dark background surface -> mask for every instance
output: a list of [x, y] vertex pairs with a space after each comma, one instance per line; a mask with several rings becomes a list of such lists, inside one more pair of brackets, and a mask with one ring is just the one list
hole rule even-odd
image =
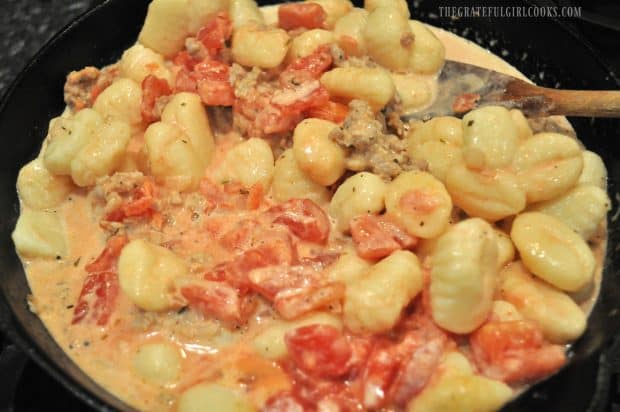
[[[78, 15], [102, 0], [0, 0], [0, 95], [4, 94], [5, 90], [28, 61], [52, 35]], [[81, 403], [32, 362], [25, 359], [19, 352], [0, 332], [0, 412], [5, 405], [17, 412], [47, 410], [86, 410]], [[620, 1], [597, 1], [583, 2], [564, 0], [539, 0], [534, 3], [545, 5], [583, 5], [582, 19], [570, 19], [565, 21], [583, 35], [590, 42], [615, 73], [620, 73]], [[592, 410], [620, 411], [614, 401], [620, 401], [620, 380], [617, 374], [620, 370], [620, 343], [616, 342], [602, 359], [603, 371], [597, 375], [607, 383], [610, 391], [604, 391], [602, 398]], [[469, 3], [458, 2], [457, 5], [476, 5], [474, 0]], [[545, 84], [545, 79], [535, 78], [537, 82]], [[570, 45], [566, 45], [567, 53], [570, 53]], [[416, 9], [411, 13], [416, 19]]]

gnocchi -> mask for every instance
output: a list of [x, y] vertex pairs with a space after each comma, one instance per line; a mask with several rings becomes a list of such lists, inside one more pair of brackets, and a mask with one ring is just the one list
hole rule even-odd
[[367, 23], [368, 13], [366, 10], [355, 8], [338, 20], [335, 25], [333, 32], [335, 39], [344, 52], [352, 56], [361, 56], [367, 53], [367, 46], [363, 34], [363, 30]]
[[338, 187], [331, 200], [329, 208], [329, 213], [336, 221], [336, 227], [341, 231], [346, 233], [349, 229], [350, 221], [356, 216], [363, 214], [378, 214], [385, 208], [385, 195], [387, 187], [384, 181], [377, 175], [367, 172], [360, 172], [348, 178]]
[[250, 403], [239, 394], [232, 390], [223, 386], [214, 384], [206, 384], [202, 383], [194, 386], [184, 392], [179, 398], [178, 409], [179, 412], [197, 412], [204, 411], [205, 405], [222, 412], [254, 412], [257, 410], [252, 407]]
[[275, 164], [271, 189], [273, 196], [276, 201], [281, 202], [294, 198], [305, 198], [310, 199], [318, 203], [326, 203], [329, 199], [329, 192], [325, 187], [315, 182], [306, 175], [300, 168], [296, 160], [292, 149], [288, 149], [281, 154]]
[[409, 25], [408, 19], [397, 7], [378, 7], [369, 13], [366, 26], [363, 31], [364, 40], [367, 48], [368, 55], [373, 58], [376, 62], [389, 69], [396, 71], [403, 71], [409, 66], [409, 61], [413, 46], [416, 40]]
[[260, 183], [264, 189], [269, 187], [274, 171], [274, 160], [272, 151], [270, 147], [264, 140], [257, 138], [251, 138], [233, 147], [226, 155], [223, 160], [218, 174], [217, 175], [221, 181], [231, 181], [240, 182], [245, 188], [249, 188], [255, 184]]
[[160, 385], [164, 385], [172, 383], [178, 379], [181, 367], [181, 356], [178, 349], [171, 343], [158, 342], [142, 344], [137, 350], [133, 358], [133, 367], [136, 374], [145, 380]]
[[336, 68], [322, 75], [321, 80], [321, 84], [328, 90], [331, 95], [349, 100], [358, 99], [367, 101], [375, 111], [380, 110], [391, 100], [395, 93], [395, 87], [389, 72], [384, 69], [378, 68], [363, 68], [349, 67], [347, 68]]
[[232, 55], [234, 60], [239, 64], [250, 67], [257, 67], [267, 69], [275, 68], [283, 62], [287, 54], [288, 50], [289, 37], [285, 30], [275, 28], [269, 29], [265, 29], [250, 24], [241, 27], [235, 32], [232, 43]]
[[306, 0], [319, 5], [325, 10], [326, 16], [325, 25], [327, 29], [333, 29], [337, 21], [342, 17], [348, 13], [353, 9], [353, 4], [348, 0]]
[[36, 258], [40, 257], [45, 258], [62, 258], [67, 255], [67, 241], [65, 231], [57, 214], [52, 211], [37, 211], [23, 210], [17, 222], [15, 228], [12, 234], [12, 238], [18, 252], [23, 256]]
[[60, 204], [69, 194], [73, 187], [71, 179], [66, 176], [52, 174], [45, 166], [41, 158], [36, 158], [21, 169], [17, 179], [17, 189], [21, 200], [25, 205], [34, 209], [45, 209], [52, 208]]

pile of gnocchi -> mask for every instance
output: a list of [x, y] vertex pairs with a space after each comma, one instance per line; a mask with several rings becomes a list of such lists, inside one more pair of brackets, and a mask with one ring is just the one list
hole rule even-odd
[[313, 0], [261, 8], [252, 0], [153, 0], [136, 44], [124, 52], [119, 62], [103, 68], [88, 67], [69, 74], [64, 88], [67, 110], [52, 121], [38, 157], [22, 168], [16, 181], [22, 209], [12, 236], [33, 292], [28, 302], [70, 357], [92, 378], [134, 408], [156, 411], [288, 412], [407, 411], [496, 411], [530, 384], [556, 373], [567, 361], [565, 348], [585, 331], [589, 306], [596, 299], [606, 238], [606, 215], [611, 205], [606, 190], [606, 170], [601, 158], [568, 134], [533, 129], [520, 111], [489, 105], [464, 115], [403, 123], [401, 116], [431, 104], [447, 50], [432, 29], [411, 17], [405, 0], [366, 0], [363, 8], [353, 7], [349, 0]]

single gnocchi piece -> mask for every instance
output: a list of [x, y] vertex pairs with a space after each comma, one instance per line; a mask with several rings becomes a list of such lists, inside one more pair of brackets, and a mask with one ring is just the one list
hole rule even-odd
[[[522, 315], [517, 308], [513, 304], [506, 300], [500, 300], [494, 300], [491, 311], [490, 320], [494, 321], [503, 322], [520, 321], [524, 319]], [[502, 278], [500, 274], [500, 281], [499, 283], [501, 292]]]
[[165, 57], [171, 57], [183, 48], [185, 39], [189, 33], [189, 28], [190, 18], [186, 10], [187, 4], [187, 0], [153, 0], [149, 5], [147, 15], [138, 38], [139, 42], [145, 46], [161, 54]]
[[589, 185], [580, 185], [575, 187], [560, 197], [552, 200], [533, 205], [532, 209], [557, 218], [578, 234], [585, 240], [590, 239], [597, 231], [610, 209], [611, 203], [606, 191], [597, 186]]
[[81, 110], [71, 117], [62, 117], [53, 122], [50, 129], [48, 138], [43, 155], [43, 162], [45, 167], [52, 173], [58, 175], [71, 175], [71, 162], [77, 154], [93, 137], [103, 122], [102, 118], [96, 111], [86, 108]]
[[423, 284], [423, 277], [421, 268], [416, 255], [408, 251], [401, 250], [393, 253], [374, 265], [360, 278], [346, 287], [343, 319], [347, 328], [355, 333], [378, 333], [390, 330], [399, 319], [403, 308], [421, 291]]
[[525, 209], [526, 203], [526, 193], [521, 187], [517, 178], [512, 172], [499, 169], [491, 171], [485, 170], [479, 172], [468, 169], [463, 162], [450, 167], [446, 176], [446, 187], [455, 205], [463, 209], [468, 215], [485, 219], [492, 222], [514, 215]]
[[305, 57], [313, 53], [318, 48], [323, 45], [331, 44], [335, 42], [334, 33], [330, 31], [321, 29], [312, 29], [304, 32], [293, 39], [288, 50], [287, 61], [292, 62], [300, 58]]
[[494, 169], [507, 167], [511, 162], [519, 142], [518, 130], [512, 120], [510, 113], [506, 108], [498, 106], [486, 106], [467, 113], [463, 118], [462, 122], [463, 126], [464, 156], [466, 164], [471, 168], [478, 170], [486, 168]]
[[258, 138], [251, 138], [238, 144], [228, 151], [217, 171], [216, 175], [220, 181], [233, 181], [240, 182], [245, 188], [249, 188], [257, 183], [261, 183], [264, 189], [269, 187], [274, 171], [274, 160], [273, 153], [270, 146], [265, 140]]
[[326, 120], [311, 118], [304, 120], [297, 125], [294, 131], [293, 138], [293, 152], [298, 165], [302, 171], [314, 181], [324, 186], [330, 185], [336, 182], [345, 172], [345, 154], [343, 149], [329, 137], [330, 132], [338, 127], [335, 123]]
[[17, 190], [21, 200], [25, 205], [34, 209], [45, 209], [54, 207], [60, 204], [67, 196], [71, 191], [73, 187], [71, 179], [66, 176], [56, 175], [49, 172], [45, 166], [41, 158], [36, 158], [27, 164], [20, 170], [17, 180]]
[[327, 276], [331, 281], [344, 283], [346, 285], [355, 283], [358, 279], [362, 277], [367, 270], [371, 267], [371, 263], [360, 257], [354, 252], [342, 254], [334, 264], [329, 267]]
[[328, 91], [333, 96], [348, 100], [358, 99], [366, 101], [375, 111], [379, 111], [391, 100], [395, 93], [395, 87], [391, 77], [387, 70], [380, 68], [367, 68], [348, 67], [344, 68], [336, 68], [322, 75], [320, 82]]
[[329, 208], [329, 213], [336, 221], [336, 227], [342, 232], [348, 232], [351, 219], [362, 214], [378, 214], [385, 208], [385, 196], [387, 185], [379, 176], [369, 172], [360, 172], [348, 178], [338, 187], [331, 200]]
[[136, 239], [127, 244], [122, 250], [118, 262], [118, 273], [121, 290], [136, 306], [147, 311], [162, 311], [170, 309], [178, 305], [175, 295], [175, 279], [179, 279], [188, 274], [188, 267], [182, 259], [166, 248], [153, 244], [143, 239]]
[[593, 185], [605, 190], [607, 187], [607, 171], [604, 163], [600, 156], [593, 152], [586, 150], [582, 152], [583, 164], [583, 170], [577, 182], [579, 184], [586, 184]]
[[288, 50], [289, 37], [286, 31], [278, 28], [264, 28], [251, 24], [239, 27], [234, 33], [232, 43], [232, 54], [234, 61], [244, 66], [251, 67], [258, 67], [264, 69], [271, 69], [280, 65], [284, 60], [287, 54]]
[[336, 22], [333, 32], [336, 40], [341, 49], [349, 56], [356, 56], [361, 57], [367, 53], [367, 46], [363, 34], [363, 30], [367, 23], [368, 11], [361, 9], [355, 8]]
[[496, 237], [497, 241], [498, 255], [498, 268], [501, 269], [506, 265], [514, 260], [515, 256], [515, 249], [511, 239], [509, 235], [500, 230], [496, 229], [495, 230]]
[[401, 14], [408, 19], [410, 18], [410, 13], [408, 5], [405, 0], [364, 0], [364, 9], [371, 12], [380, 7], [392, 7], [396, 8], [399, 12]]
[[292, 149], [288, 149], [281, 154], [275, 164], [271, 189], [273, 198], [278, 202], [282, 202], [294, 198], [307, 198], [319, 204], [323, 204], [329, 201], [329, 191], [323, 186], [315, 182], [301, 170], [296, 160]]
[[433, 74], [440, 70], [444, 63], [445, 59], [445, 48], [441, 41], [422, 23], [412, 19], [409, 23], [414, 40], [409, 61], [409, 66], [414, 72], [422, 74]]
[[447, 173], [451, 166], [462, 162], [462, 150], [463, 140], [462, 123], [460, 119], [454, 117], [444, 116], [432, 118], [428, 121], [415, 126], [409, 134], [407, 138], [408, 152], [411, 158], [421, 161], [425, 161], [428, 165], [429, 172], [438, 179], [445, 183]]
[[522, 143], [515, 154], [512, 166], [517, 173], [521, 187], [526, 191], [528, 202], [532, 203], [552, 199], [559, 196], [575, 185], [583, 169], [583, 159], [579, 145], [575, 139], [556, 133], [539, 133]]
[[214, 137], [211, 128], [208, 116], [202, 103], [200, 96], [194, 93], [183, 92], [174, 95], [165, 107], [161, 116], [162, 121], [174, 124], [183, 130], [204, 167], [208, 166], [211, 162], [215, 151]]
[[342, 17], [354, 9], [353, 4], [348, 0], [308, 0], [308, 2], [319, 4], [324, 10], [326, 14], [325, 27], [327, 29], [333, 29], [337, 21]]
[[228, 12], [230, 0], [211, 0], [207, 1], [201, 0], [188, 0], [187, 12], [189, 17], [188, 29], [191, 34], [196, 33], [219, 12]]
[[431, 89], [427, 80], [423, 78], [410, 74], [402, 74], [392, 73], [392, 79], [401, 102], [404, 112], [411, 111], [422, 107], [428, 104], [432, 97]]
[[98, 96], [93, 105], [93, 109], [99, 113], [104, 119], [108, 117], [128, 123], [132, 129], [132, 134], [143, 129], [141, 112], [142, 94], [141, 85], [132, 80], [120, 78], [108, 87]]
[[595, 266], [595, 259], [592, 252], [586, 242], [576, 233], [555, 217], [538, 212], [530, 212], [521, 214], [515, 218], [512, 226], [511, 237], [525, 265], [532, 273], [556, 287], [565, 291], [575, 292], [587, 285], [592, 279]]
[[178, 400], [177, 412], [202, 412], [207, 409], [212, 410], [216, 410], [219, 412], [256, 412], [256, 410], [247, 399], [246, 399], [238, 392], [218, 384], [202, 383], [191, 387], [181, 394]]
[[521, 111], [517, 109], [510, 109], [510, 115], [512, 120], [514, 124], [517, 129], [519, 139], [524, 140], [528, 139], [533, 136], [533, 132], [530, 127], [527, 119]]
[[408, 404], [408, 412], [433, 412], [456, 411], [497, 411], [513, 396], [513, 390], [505, 384], [499, 381], [471, 374], [455, 375], [448, 375], [429, 385]]
[[145, 150], [152, 175], [161, 183], [177, 190], [182, 191], [196, 188], [204, 173], [203, 163], [190, 143], [188, 138], [178, 126], [163, 122], [157, 122], [150, 125], [145, 133]]
[[233, 27], [235, 30], [245, 25], [251, 24], [255, 24], [259, 25], [264, 24], [264, 18], [257, 4], [254, 0], [229, 0], [229, 14], [233, 23]]
[[171, 86], [173, 83], [173, 78], [171, 73], [165, 65], [163, 56], [146, 47], [141, 44], [137, 43], [124, 52], [119, 63], [119, 76], [130, 79], [140, 84], [149, 75], [154, 75], [167, 81]]
[[49, 211], [35, 211], [23, 209], [18, 219], [14, 230], [12, 236], [16, 249], [22, 256], [32, 258], [62, 258], [67, 256], [67, 244], [65, 231], [59, 217], [56, 213]]
[[122, 163], [126, 148], [130, 140], [130, 128], [127, 123], [109, 118], [102, 126], [95, 135], [77, 154], [71, 161], [71, 176], [76, 185], [83, 187], [95, 185], [98, 178], [109, 175], [118, 169]]
[[500, 275], [500, 290], [502, 298], [511, 303], [525, 318], [535, 322], [540, 328], [546, 339], [553, 343], [564, 344], [575, 340], [584, 332], [586, 325], [586, 316], [579, 306], [565, 293], [546, 283], [532, 276], [521, 262], [515, 262], [503, 270]]
[[367, 49], [368, 54], [374, 61], [387, 68], [393, 71], [403, 71], [407, 69], [415, 41], [417, 41], [414, 36], [410, 27], [408, 17], [402, 13], [399, 9], [393, 6], [383, 6], [375, 9], [369, 13], [366, 26], [363, 30], [363, 34]]
[[174, 344], [167, 342], [154, 342], [140, 345], [134, 355], [132, 364], [133, 370], [139, 377], [148, 382], [159, 385], [165, 385], [175, 383], [178, 379], [180, 374], [182, 357], [179, 350]]
[[433, 238], [443, 233], [448, 226], [452, 209], [452, 201], [443, 183], [434, 177], [430, 173], [418, 171], [411, 171], [402, 173], [387, 186], [385, 197], [386, 214], [391, 217], [410, 234], [422, 238]]
[[437, 324], [450, 332], [459, 333], [470, 333], [485, 321], [491, 309], [496, 282], [498, 254], [496, 236], [493, 228], [484, 220], [472, 217], [453, 226], [438, 240], [432, 260], [430, 291], [432, 316]]
[[342, 330], [342, 321], [337, 317], [327, 313], [316, 313], [295, 321], [277, 321], [270, 325], [253, 339], [252, 344], [255, 351], [264, 358], [272, 360], [277, 360], [285, 358], [288, 354], [288, 350], [285, 341], [284, 336], [290, 331], [303, 326], [314, 325], [328, 325]]

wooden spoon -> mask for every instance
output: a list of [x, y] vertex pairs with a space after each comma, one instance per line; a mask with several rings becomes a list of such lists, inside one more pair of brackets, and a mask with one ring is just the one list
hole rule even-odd
[[488, 105], [499, 105], [510, 109], [515, 108], [522, 110], [527, 117], [544, 117], [552, 115], [580, 116], [585, 117], [620, 117], [620, 91], [562, 90], [540, 87], [508, 75], [474, 65], [447, 60], [438, 79], [438, 94], [432, 105], [419, 111], [403, 116], [404, 120], [422, 119], [426, 120], [436, 116], [446, 116], [450, 115], [459, 117], [476, 108]]

